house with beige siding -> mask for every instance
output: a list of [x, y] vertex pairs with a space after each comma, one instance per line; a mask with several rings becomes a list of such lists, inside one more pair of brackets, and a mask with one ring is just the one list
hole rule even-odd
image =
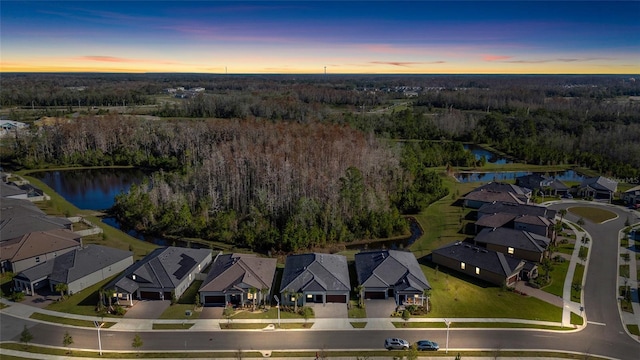
[[63, 229], [43, 231], [31, 232], [17, 238], [0, 242], [0, 266], [3, 272], [8, 271], [18, 273], [27, 269], [43, 263], [82, 246], [81, 237], [69, 230]]

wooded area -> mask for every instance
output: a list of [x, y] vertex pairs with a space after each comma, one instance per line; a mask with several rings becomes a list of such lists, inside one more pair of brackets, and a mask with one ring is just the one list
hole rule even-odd
[[[143, 231], [215, 239], [263, 251], [289, 251], [357, 239], [378, 238], [407, 233], [408, 226], [402, 214], [416, 213], [446, 194], [440, 175], [429, 168], [437, 166], [474, 167], [476, 160], [458, 141], [486, 143], [526, 163], [580, 165], [610, 176], [633, 179], [640, 177], [640, 85], [627, 76], [313, 76], [309, 75], [233, 76], [187, 74], [3, 74], [0, 102], [11, 119], [33, 124], [29, 130], [3, 139], [3, 166], [37, 168], [51, 164], [92, 166], [125, 165], [162, 169], [147, 182], [118, 197], [114, 211], [122, 222]], [[167, 88], [203, 87], [207, 90], [178, 99], [166, 93]], [[55, 116], [44, 123], [33, 122], [46, 116]]]

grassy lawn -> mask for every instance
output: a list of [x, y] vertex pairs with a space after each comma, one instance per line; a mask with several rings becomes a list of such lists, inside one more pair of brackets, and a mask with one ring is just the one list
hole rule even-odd
[[[577, 283], [578, 283], [582, 284], [582, 280], [584, 275], [584, 269], [585, 269], [584, 265], [580, 264], [576, 264], [576, 265], [572, 281], [572, 284]], [[576, 302], [580, 302], [581, 300], [581, 291], [576, 291], [572, 286], [571, 295], [571, 300]]]
[[185, 330], [190, 328], [195, 324], [193, 323], [169, 324], [167, 324], [153, 323], [152, 328], [154, 330]]
[[350, 323], [353, 328], [365, 328], [367, 324], [367, 322], [352, 322]]
[[[99, 300], [98, 290], [108, 283], [110, 281], [118, 275], [114, 275], [114, 276], [98, 283], [80, 292], [74, 294], [66, 298], [65, 300], [49, 304], [46, 308], [48, 310], [81, 315], [94, 316], [98, 316], [98, 314], [95, 310]], [[108, 314], [104, 317], [119, 317], [117, 316]]]
[[551, 284], [548, 285], [542, 288], [541, 289], [549, 293], [562, 297], [563, 295], [563, 288], [567, 272], [569, 265], [569, 260], [561, 263], [555, 262], [553, 264], [553, 269], [550, 273], [551, 280]]
[[572, 255], [574, 248], [574, 243], [568, 242], [570, 243], [558, 244], [556, 251], [564, 254]]
[[[36, 312], [29, 317], [32, 319], [61, 324], [71, 325], [75, 326], [84, 327], [94, 328], [95, 326], [93, 321], [60, 317]], [[114, 322], [105, 322], [102, 328], [108, 328], [114, 325]]]
[[618, 215], [610, 211], [599, 208], [583, 206], [578, 206], [574, 207], [570, 207], [566, 210], [577, 216], [581, 217], [594, 223], [598, 224], [614, 218]]
[[[491, 322], [487, 323], [481, 322], [451, 322], [450, 328], [531, 328], [553, 330], [572, 330], [569, 328], [565, 328], [558, 326], [547, 326], [532, 324], [501, 322]], [[397, 328], [446, 328], [445, 322], [393, 322], [393, 325]]]
[[[276, 307], [272, 307], [265, 311], [257, 311], [255, 312], [243, 310], [238, 311], [233, 315], [232, 319], [278, 319], [278, 313]], [[288, 311], [280, 311], [280, 319], [302, 319], [302, 316]]]
[[[159, 319], [177, 319], [190, 320], [199, 319], [201, 312], [194, 311], [195, 305], [191, 304], [183, 304], [177, 303], [170, 306], [160, 315]], [[186, 315], [186, 311], [191, 311], [191, 316]]]
[[628, 279], [630, 275], [630, 266], [628, 265], [620, 265], [619, 268], [619, 276], [624, 277]]
[[577, 325], [579, 326], [583, 324], [584, 323], [584, 319], [580, 316], [572, 312], [571, 314], [570, 312], [571, 320], [571, 324]]
[[638, 336], [640, 336], [640, 330], [637, 324], [629, 324], [628, 323], [627, 328], [631, 334]]
[[433, 264], [421, 265], [424, 272], [432, 287], [431, 295], [432, 303], [432, 309], [426, 317], [451, 318], [475, 317], [488, 318], [510, 318], [561, 322], [562, 309], [533, 297], [520, 295], [454, 272], [447, 273], [451, 270], [441, 269], [436, 273]]
[[351, 318], [366, 318], [366, 308], [362, 308], [358, 306], [358, 301], [354, 300], [350, 300], [348, 312], [348, 317]]

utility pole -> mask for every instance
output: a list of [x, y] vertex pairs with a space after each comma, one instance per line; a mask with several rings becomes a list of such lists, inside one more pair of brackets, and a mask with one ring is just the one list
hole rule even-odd
[[449, 330], [451, 322], [446, 319], [444, 319], [444, 321], [447, 327], [446, 344], [446, 352], [444, 353], [448, 354], [448, 350], [449, 336]]
[[280, 304], [279, 299], [277, 295], [274, 295], [274, 298], [277, 303], [277, 307], [278, 323], [278, 327], [280, 327]]

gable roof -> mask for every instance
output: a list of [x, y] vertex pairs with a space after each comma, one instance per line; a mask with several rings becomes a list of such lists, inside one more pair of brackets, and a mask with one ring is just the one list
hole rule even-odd
[[27, 191], [13, 184], [9, 184], [4, 182], [0, 182], [0, 197], [5, 198], [13, 196], [26, 195]]
[[528, 194], [530, 191], [519, 186], [514, 184], [499, 182], [492, 182], [482, 185], [472, 190], [472, 192], [479, 191], [505, 192], [505, 193], [509, 192], [514, 194], [523, 196]]
[[627, 194], [631, 194], [640, 195], [640, 185], [639, 185], [625, 191], [624, 193]]
[[517, 217], [517, 215], [508, 213], [496, 213], [494, 214], [490, 214], [483, 216], [474, 223], [478, 226], [488, 227], [495, 228], [504, 226]]
[[542, 216], [552, 220], [555, 216], [557, 211], [540, 206], [534, 205], [506, 203], [504, 202], [496, 202], [482, 205], [478, 210], [479, 219], [484, 214], [507, 213], [517, 215], [525, 215]]
[[482, 270], [488, 271], [505, 277], [509, 277], [517, 273], [524, 265], [525, 261], [501, 253], [486, 249], [480, 249], [461, 242], [456, 242], [444, 246], [433, 251], [432, 253], [464, 263], [470, 266], [478, 267]]
[[23, 271], [18, 276], [25, 279], [34, 280], [47, 276], [54, 281], [67, 284], [100, 270], [125, 259], [133, 256], [132, 252], [122, 250], [99, 245], [91, 244], [84, 247], [68, 252], [34, 267]]
[[46, 214], [41, 210], [33, 203], [27, 200], [23, 199], [3, 198], [0, 204], [0, 220], [6, 220], [15, 217], [21, 217], [33, 215], [38, 215], [45, 216]]
[[565, 183], [560, 180], [556, 179], [554, 179], [549, 183], [549, 187], [550, 187], [555, 190], [566, 190], [570, 188], [565, 184]]
[[551, 181], [551, 179], [540, 174], [536, 173], [516, 177], [516, 185], [530, 189], [538, 189], [547, 184]]
[[81, 236], [68, 230], [60, 229], [55, 230], [31, 232], [20, 237], [0, 243], [0, 260], [7, 260], [14, 262], [57, 251], [81, 246]]
[[551, 221], [543, 216], [521, 215], [523, 216], [519, 216], [514, 219], [514, 223], [524, 223], [534, 225], [546, 226], [547, 227], [553, 224]]
[[128, 268], [117, 278], [104, 287], [107, 288], [118, 288], [130, 292], [136, 291], [139, 286], [144, 285], [144, 287], [153, 288], [173, 289], [182, 281], [185, 276], [191, 272], [211, 254], [211, 249], [196, 249], [176, 247], [161, 247], [154, 250], [142, 259]]
[[580, 187], [582, 188], [589, 187], [595, 190], [600, 191], [606, 191], [615, 192], [617, 188], [617, 182], [608, 178], [601, 176], [596, 177], [584, 179], [581, 183]]
[[410, 288], [415, 289], [420, 291], [431, 288], [413, 253], [404, 251], [392, 250], [379, 250], [373, 251], [361, 252], [355, 255], [355, 263], [358, 282], [366, 287], [384, 287], [388, 288], [393, 287], [405, 289]]
[[266, 288], [271, 288], [274, 278], [277, 259], [263, 258], [248, 254], [226, 254], [218, 255], [214, 260], [206, 279], [202, 284], [199, 291], [217, 292], [221, 292], [236, 288], [254, 288], [258, 290]]
[[350, 283], [346, 257], [342, 255], [314, 253], [287, 256], [280, 289], [280, 293], [287, 289], [297, 292], [310, 291], [350, 291]]
[[517, 196], [511, 192], [501, 192], [490, 190], [480, 190], [478, 191], [473, 191], [464, 196], [464, 199], [467, 200], [479, 201], [489, 203], [496, 201], [500, 201], [502, 202], [509, 203], [524, 204], [526, 201], [526, 197], [524, 201]]
[[506, 228], [485, 228], [476, 235], [475, 241], [480, 243], [500, 245], [530, 251], [541, 253], [547, 248], [551, 240], [547, 237], [524, 231]]

